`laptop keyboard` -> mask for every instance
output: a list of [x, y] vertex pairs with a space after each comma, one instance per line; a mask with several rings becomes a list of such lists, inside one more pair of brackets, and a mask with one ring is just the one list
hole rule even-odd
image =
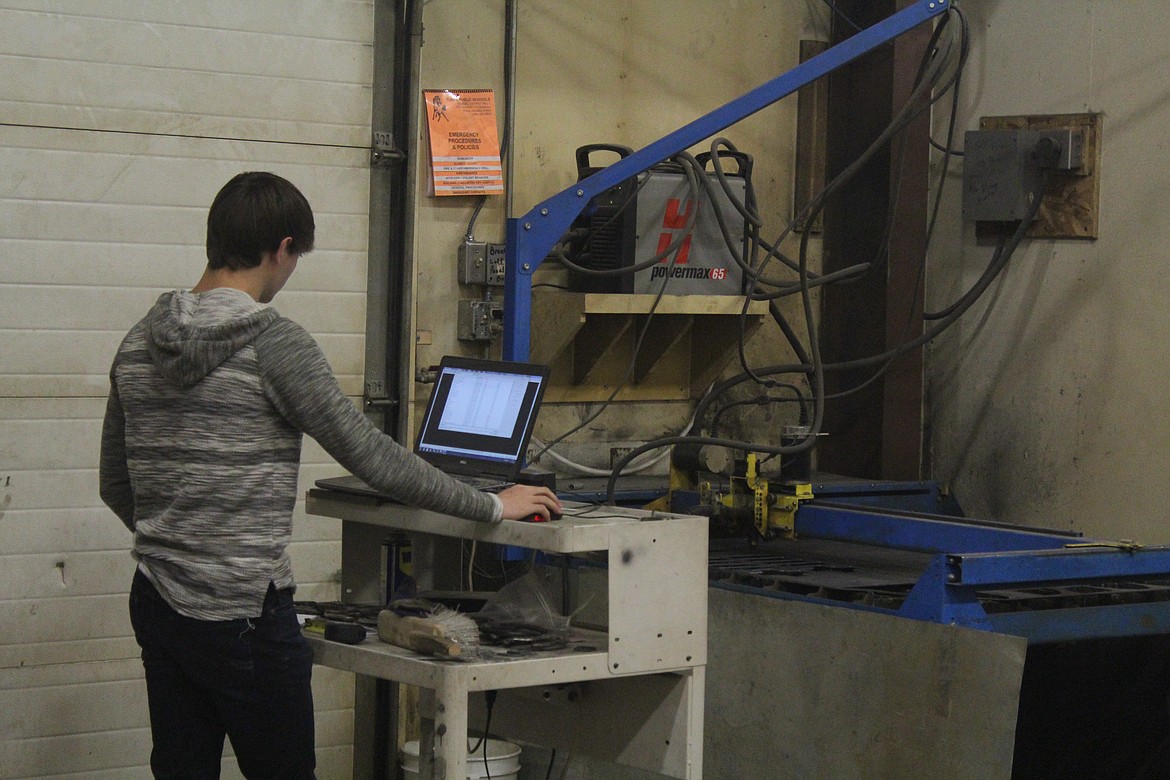
[[502, 481], [498, 478], [451, 474], [453, 478], [477, 490], [484, 492], [488, 492], [497, 493], [514, 483]]

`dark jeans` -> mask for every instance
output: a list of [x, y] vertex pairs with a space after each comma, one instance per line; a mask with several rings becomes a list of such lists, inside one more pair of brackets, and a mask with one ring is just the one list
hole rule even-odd
[[199, 780], [219, 778], [225, 734], [230, 740], [242, 773], [250, 780], [307, 780], [315, 777], [313, 702], [310, 684], [312, 664], [311, 651], [301, 633], [290, 590], [277, 590], [271, 585], [260, 617], [225, 621], [202, 621], [179, 615], [161, 597], [143, 573], [136, 572], [130, 594], [130, 614], [145, 669], [153, 743], [151, 767], [156, 778]]

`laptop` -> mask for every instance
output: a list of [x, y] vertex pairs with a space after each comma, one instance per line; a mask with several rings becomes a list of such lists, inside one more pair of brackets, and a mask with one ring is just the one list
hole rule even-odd
[[[517, 482], [548, 380], [549, 368], [543, 365], [452, 356], [445, 356], [441, 360], [435, 382], [414, 447], [415, 454], [451, 476], [481, 490], [499, 490]], [[358, 478], [352, 476], [318, 480], [316, 487], [371, 496], [382, 495]]]

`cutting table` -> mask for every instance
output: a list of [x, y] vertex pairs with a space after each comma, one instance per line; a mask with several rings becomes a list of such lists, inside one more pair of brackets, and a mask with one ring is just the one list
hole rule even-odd
[[1027, 527], [963, 517], [957, 504], [932, 482], [874, 482], [839, 480], [813, 484], [814, 499], [797, 510], [794, 538], [757, 543], [713, 541], [709, 566], [713, 585], [792, 598], [801, 598], [900, 616], [1024, 637], [1032, 644], [1114, 637], [1170, 634], [1170, 547], [1089, 538], [1072, 531]]
[[[757, 542], [714, 538], [709, 553], [711, 632], [727, 641], [708, 658], [707, 772], [715, 776], [750, 776], [782, 766], [773, 776], [791, 779], [807, 776], [1043, 780], [1052, 777], [1134, 778], [1146, 763], [1170, 754], [1170, 548], [1090, 538], [1071, 531], [1025, 527], [964, 517], [957, 503], [932, 482], [881, 482], [823, 477], [811, 485], [815, 498], [796, 510], [795, 537]], [[731, 706], [740, 714], [733, 720], [713, 716]]]

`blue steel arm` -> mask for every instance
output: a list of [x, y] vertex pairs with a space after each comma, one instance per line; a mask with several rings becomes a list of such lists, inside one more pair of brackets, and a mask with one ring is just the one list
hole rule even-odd
[[538, 204], [522, 217], [508, 219], [506, 230], [505, 301], [502, 357], [506, 360], [529, 360], [532, 274], [594, 196], [702, 141], [947, 10], [950, 0], [920, 0], [915, 3], [719, 108], [671, 133]]
[[1153, 597], [1147, 602], [1121, 603], [988, 613], [978, 596], [977, 589], [1018, 588], [1104, 583], [1144, 576], [1164, 577], [1170, 569], [1170, 547], [1124, 549], [1090, 548], [1030, 550], [935, 556], [896, 614], [902, 617], [1024, 636], [1032, 643], [1060, 642], [1090, 638], [1161, 635], [1170, 633], [1170, 602]]
[[1116, 549], [1105, 543], [1097, 547], [1088, 545], [1074, 549], [995, 551], [947, 555], [947, 581], [956, 586], [986, 587], [1059, 581], [1148, 577], [1164, 577], [1170, 570], [1170, 547], [1140, 547]]
[[795, 532], [798, 537], [834, 540], [914, 551], [952, 554], [983, 553], [994, 551], [1043, 551], [1063, 548], [1066, 544], [1080, 542], [1080, 534], [974, 522], [948, 518], [888, 513], [874, 508], [827, 505], [814, 501], [801, 506], [796, 515]]

